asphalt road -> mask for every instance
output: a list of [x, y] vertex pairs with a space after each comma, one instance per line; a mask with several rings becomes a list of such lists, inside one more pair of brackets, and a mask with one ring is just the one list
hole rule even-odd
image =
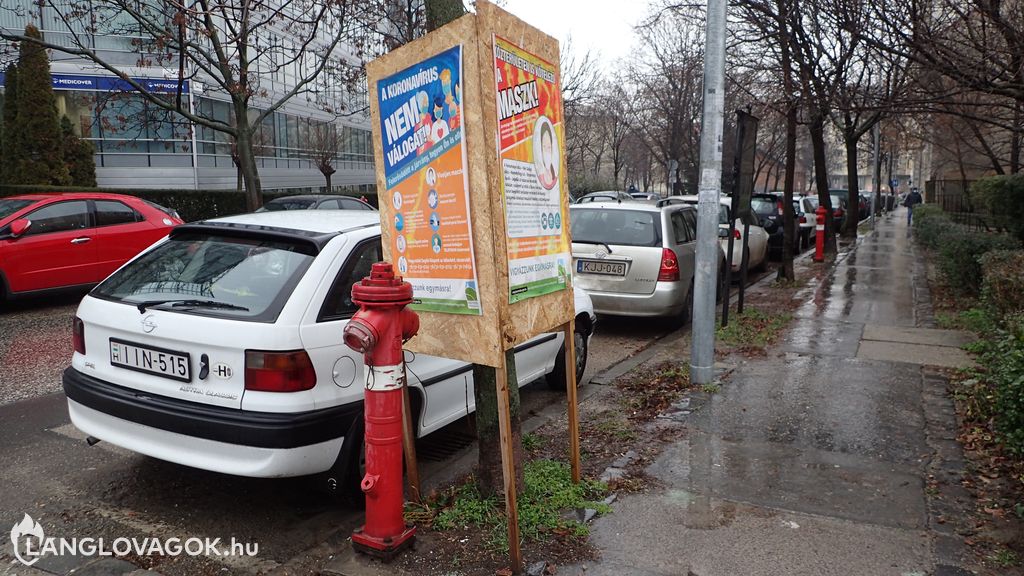
[[[333, 535], [347, 535], [361, 521], [362, 514], [324, 500], [301, 479], [268, 480], [233, 477], [180, 466], [135, 454], [102, 442], [90, 448], [69, 420], [59, 378], [70, 357], [71, 324], [80, 294], [19, 302], [0, 307], [0, 487], [0, 530], [22, 519], [26, 512], [42, 525], [49, 536], [106, 538], [156, 536], [231, 538], [259, 545], [259, 554], [253, 558], [166, 558], [152, 568], [167, 574], [211, 574], [222, 570], [256, 572], [293, 560]], [[585, 380], [639, 351], [670, 331], [663, 322], [602, 316], [591, 343]], [[521, 389], [522, 412], [528, 415], [554, 403], [564, 402], [564, 394], [537, 382]], [[469, 440], [463, 423], [432, 435], [435, 461], [456, 454]], [[45, 558], [34, 567], [61, 574], [82, 564], [83, 558]], [[13, 558], [7, 539], [0, 549], [0, 574], [23, 572]], [[750, 277], [755, 282], [762, 274]]]

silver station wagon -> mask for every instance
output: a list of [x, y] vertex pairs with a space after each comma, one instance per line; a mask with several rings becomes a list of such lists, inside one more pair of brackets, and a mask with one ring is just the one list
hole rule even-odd
[[586, 291], [591, 297], [596, 313], [608, 315], [669, 318], [681, 324], [688, 320], [692, 309], [697, 211], [695, 206], [675, 205], [660, 207], [642, 203], [597, 202], [571, 206], [571, 224], [574, 277], [574, 285]]

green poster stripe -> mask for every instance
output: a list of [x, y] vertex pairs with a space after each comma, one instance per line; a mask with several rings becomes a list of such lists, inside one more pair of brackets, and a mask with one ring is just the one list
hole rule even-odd
[[[530, 298], [563, 290], [567, 288], [567, 283], [564, 281], [559, 281], [558, 278], [552, 277], [514, 286], [511, 286], [509, 302], [514, 303]], [[527, 289], [519, 292], [523, 287]]]
[[428, 298], [421, 298], [418, 303], [409, 305], [409, 308], [418, 311], [471, 315], [481, 315], [482, 311], [479, 307], [471, 309], [465, 300], [434, 299]]

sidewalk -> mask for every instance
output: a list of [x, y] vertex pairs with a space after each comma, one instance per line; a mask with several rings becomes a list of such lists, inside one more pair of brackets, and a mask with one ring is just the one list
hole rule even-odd
[[956, 366], [971, 360], [960, 348], [967, 337], [954, 331], [934, 330], [923, 263], [916, 252], [902, 210], [878, 220], [877, 228], [844, 256], [823, 282], [810, 286], [785, 338], [763, 358], [743, 359], [723, 381], [720, 392], [686, 418], [684, 439], [669, 445], [646, 471], [661, 487], [620, 498], [611, 513], [592, 523], [592, 541], [602, 552], [598, 561], [559, 568], [559, 574], [614, 575], [893, 575], [897, 576], [973, 574], [970, 554], [955, 532], [958, 511], [949, 504], [968, 499], [958, 480], [963, 467], [952, 402], [945, 392], [946, 381], [933, 366]]

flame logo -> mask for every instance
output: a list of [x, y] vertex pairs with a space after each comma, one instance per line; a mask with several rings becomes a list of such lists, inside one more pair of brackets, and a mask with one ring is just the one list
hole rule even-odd
[[19, 544], [19, 540], [23, 537], [34, 537], [38, 539], [41, 544], [44, 539], [44, 532], [42, 526], [33, 520], [31, 516], [26, 513], [21, 522], [15, 524], [12, 528], [10, 535], [15, 555], [19, 561], [28, 566], [30, 566], [39, 560], [38, 551], [30, 555], [34, 557], [29, 561], [22, 557]]

